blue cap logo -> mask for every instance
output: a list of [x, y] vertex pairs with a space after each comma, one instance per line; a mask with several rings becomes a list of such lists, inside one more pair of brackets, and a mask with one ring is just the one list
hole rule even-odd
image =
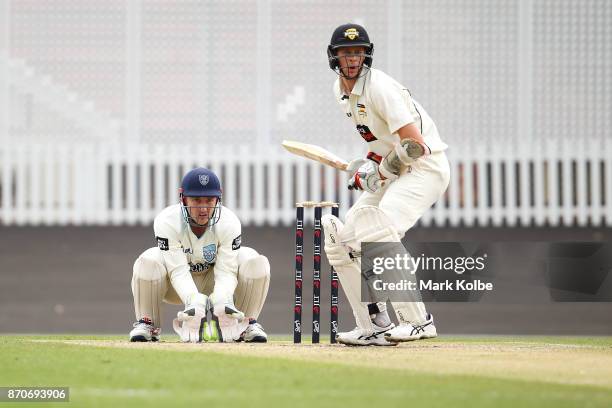
[[201, 175], [199, 175], [199, 179], [200, 183], [202, 186], [206, 186], [208, 184], [209, 180], [209, 175], [203, 174]]

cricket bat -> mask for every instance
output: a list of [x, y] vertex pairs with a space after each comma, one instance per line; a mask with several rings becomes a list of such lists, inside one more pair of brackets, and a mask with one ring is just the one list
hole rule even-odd
[[296, 155], [307, 158], [340, 170], [346, 171], [348, 166], [348, 162], [325, 149], [319, 146], [294, 141], [284, 140], [281, 145], [288, 151]]

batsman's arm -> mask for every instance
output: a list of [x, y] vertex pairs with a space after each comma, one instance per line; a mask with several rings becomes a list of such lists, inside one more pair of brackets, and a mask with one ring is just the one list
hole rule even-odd
[[413, 122], [400, 128], [397, 132], [400, 137], [400, 142], [394, 145], [393, 149], [382, 161], [380, 167], [380, 174], [387, 178], [391, 175], [400, 175], [402, 169], [411, 164], [417, 159], [425, 155], [431, 154], [431, 151], [425, 143], [420, 131]]
[[431, 152], [429, 148], [426, 144], [422, 135], [419, 129], [415, 123], [410, 123], [402, 127], [397, 130], [397, 133], [401, 141], [406, 140], [411, 140], [414, 142], [411, 147], [411, 150], [407, 150], [407, 152], [410, 157], [415, 159]]

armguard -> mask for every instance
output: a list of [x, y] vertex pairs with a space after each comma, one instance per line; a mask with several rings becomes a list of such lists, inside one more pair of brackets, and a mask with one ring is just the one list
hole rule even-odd
[[394, 145], [394, 149], [385, 157], [381, 163], [381, 174], [386, 177], [386, 174], [392, 174], [399, 176], [403, 168], [411, 164], [420, 157], [426, 154], [426, 147], [411, 139], [402, 139], [400, 142]]

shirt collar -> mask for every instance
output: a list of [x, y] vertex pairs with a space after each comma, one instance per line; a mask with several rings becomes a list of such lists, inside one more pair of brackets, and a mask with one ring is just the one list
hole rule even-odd
[[361, 96], [365, 87], [365, 83], [371, 72], [369, 68], [368, 71], [365, 75], [359, 77], [356, 82], [351, 92], [352, 94]]
[[[358, 78], [350, 94], [361, 96], [365, 88], [366, 81], [368, 77], [372, 74], [370, 69], [368, 69], [368, 72], [364, 75]], [[347, 95], [346, 91], [342, 85], [341, 79], [338, 79], [338, 86], [341, 92], [341, 100], [348, 99], [349, 95]]]

